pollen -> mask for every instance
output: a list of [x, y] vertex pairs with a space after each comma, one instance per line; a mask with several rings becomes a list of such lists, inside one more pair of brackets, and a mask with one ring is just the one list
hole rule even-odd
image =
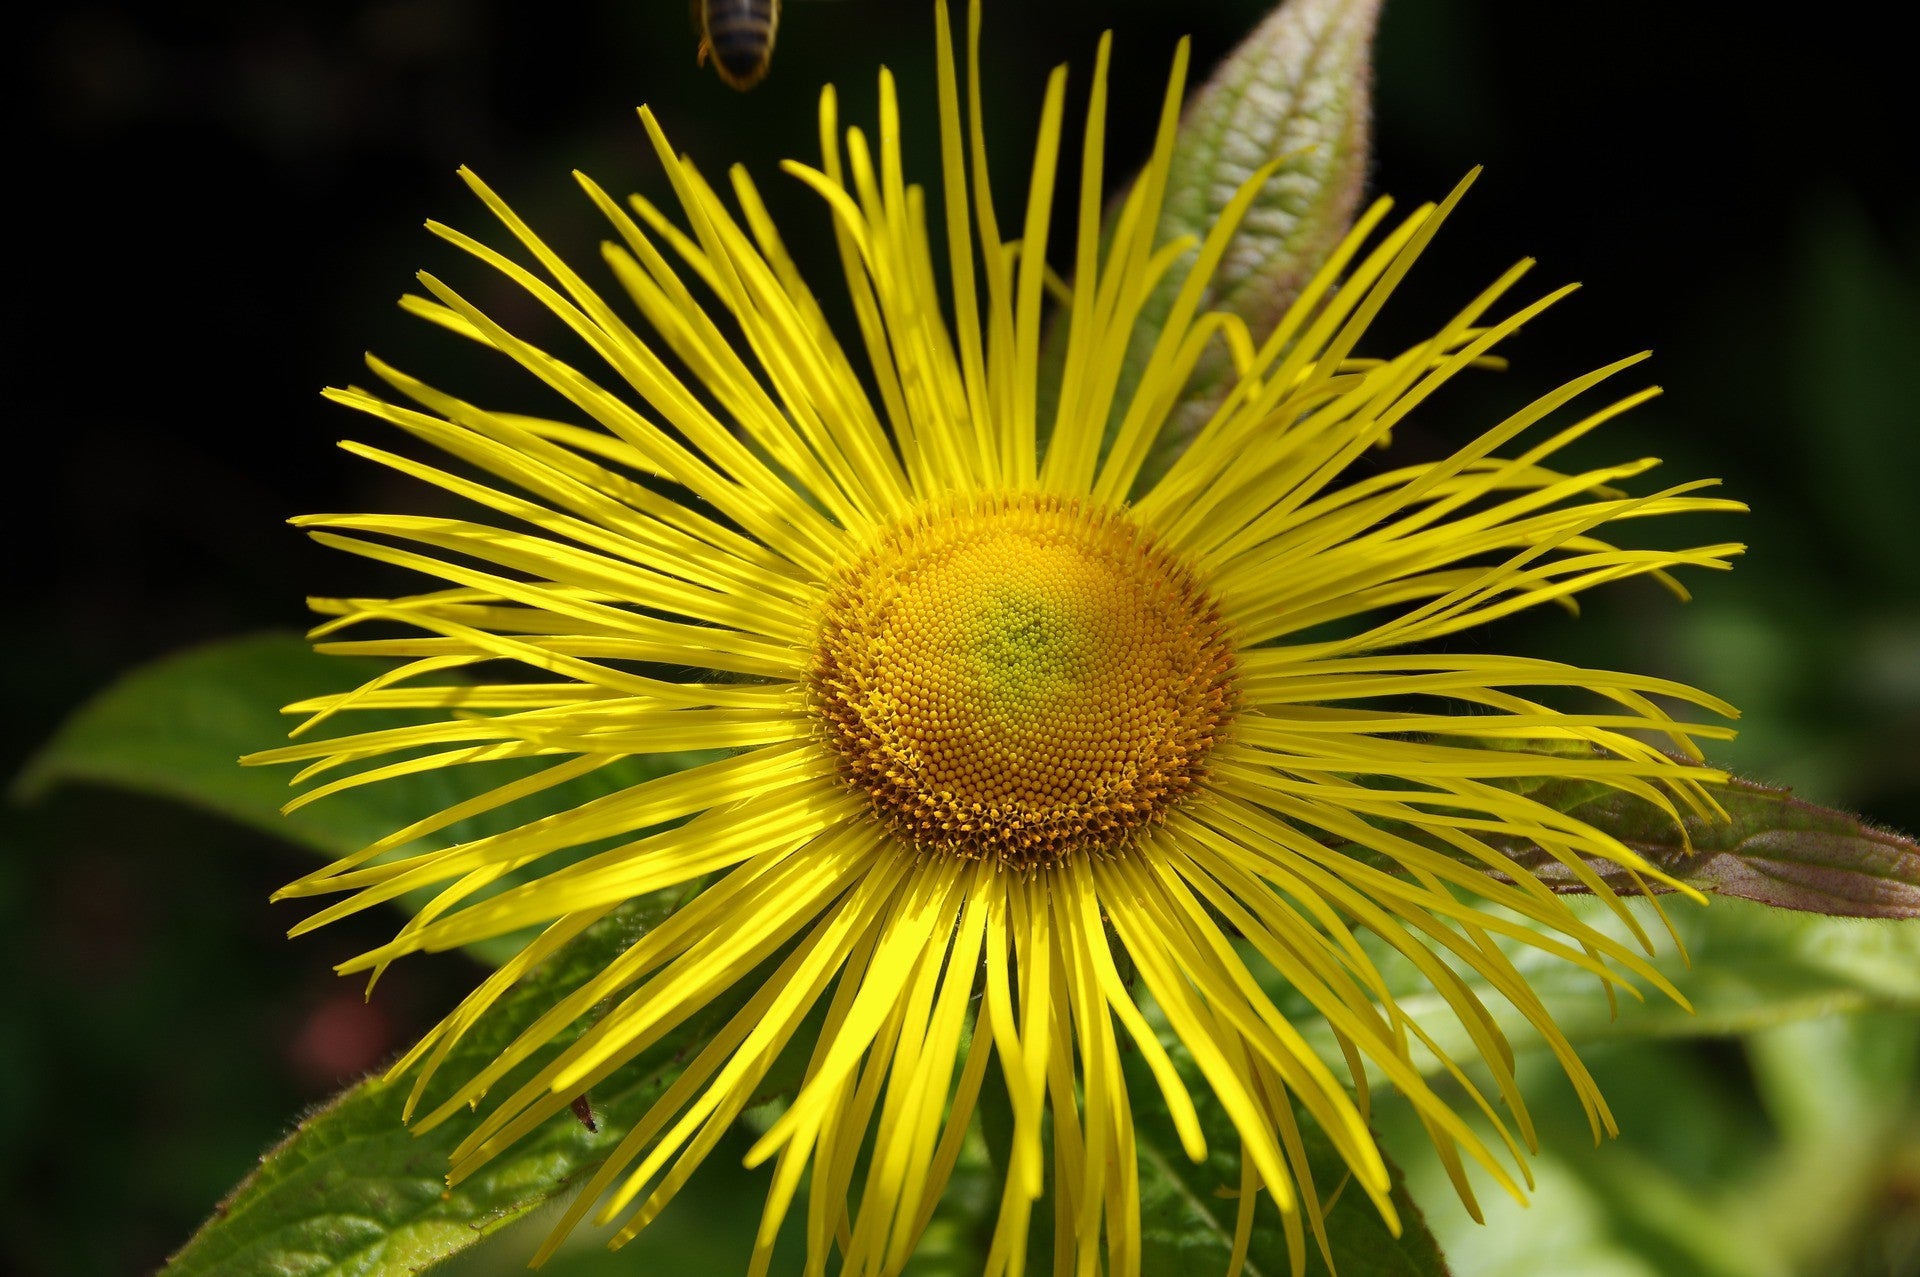
[[1027, 869], [1117, 849], [1163, 815], [1203, 780], [1208, 753], [1229, 724], [1235, 704], [1233, 639], [1218, 607], [1189, 572], [1120, 513], [1050, 496], [1017, 493], [928, 508], [895, 525], [835, 580], [822, 612], [811, 677], [814, 705], [849, 782], [867, 793], [880, 820], [913, 846]]

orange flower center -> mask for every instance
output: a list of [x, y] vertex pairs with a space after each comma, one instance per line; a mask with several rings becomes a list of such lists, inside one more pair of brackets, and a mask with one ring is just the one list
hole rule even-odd
[[1115, 848], [1155, 821], [1202, 779], [1205, 757], [1232, 715], [1233, 643], [1219, 611], [1187, 571], [1121, 515], [1053, 497], [1017, 493], [928, 509], [890, 529], [830, 590], [815, 651], [812, 688], [816, 707], [849, 780], [869, 794], [876, 812], [901, 839], [922, 847], [1029, 868]]

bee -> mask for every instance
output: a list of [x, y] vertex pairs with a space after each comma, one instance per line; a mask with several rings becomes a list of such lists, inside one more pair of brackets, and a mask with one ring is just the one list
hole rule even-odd
[[700, 35], [698, 58], [702, 66], [711, 54], [718, 76], [733, 89], [744, 91], [756, 85], [767, 74], [779, 21], [781, 0], [693, 0], [695, 22]]

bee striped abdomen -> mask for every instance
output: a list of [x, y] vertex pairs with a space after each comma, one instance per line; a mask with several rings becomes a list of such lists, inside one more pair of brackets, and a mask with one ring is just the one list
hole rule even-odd
[[704, 0], [704, 46], [712, 55], [721, 78], [734, 88], [747, 89], [760, 81], [767, 72], [779, 17], [779, 0]]

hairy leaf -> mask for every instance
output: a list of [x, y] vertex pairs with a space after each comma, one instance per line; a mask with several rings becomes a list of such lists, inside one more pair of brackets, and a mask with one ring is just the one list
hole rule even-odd
[[[1381, 0], [1287, 0], [1255, 29], [1190, 99], [1183, 116], [1156, 242], [1193, 234], [1203, 240], [1239, 186], [1262, 165], [1278, 157], [1289, 157], [1256, 199], [1202, 300], [1202, 310], [1228, 310], [1243, 318], [1257, 343], [1271, 329], [1352, 224], [1365, 179], [1369, 155], [1372, 44]], [[1198, 364], [1186, 392], [1156, 443], [1141, 480], [1149, 483], [1187, 443], [1231, 387], [1236, 369], [1224, 345], [1216, 340]], [[1131, 339], [1119, 401], [1123, 404], [1150, 356], [1185, 274], [1177, 267], [1148, 301]]]
[[[1788, 790], [1736, 778], [1710, 789], [1727, 818], [1683, 811], [1680, 823], [1656, 805], [1587, 780], [1552, 778], [1518, 783], [1512, 788], [1618, 838], [1665, 872], [1703, 891], [1798, 911], [1857, 918], [1909, 919], [1920, 917], [1920, 841], [1872, 825], [1857, 816], [1798, 799]], [[1567, 869], [1538, 848], [1508, 847], [1518, 862], [1557, 890], [1578, 894], [1584, 890]], [[1624, 894], [1639, 890], [1632, 878], [1611, 862], [1595, 861], [1590, 866], [1614, 889]], [[1589, 753], [1587, 746], [1570, 746], [1557, 754]]]
[[[444, 1181], [450, 1153], [477, 1120], [464, 1113], [419, 1136], [400, 1123], [401, 1107], [413, 1079], [364, 1080], [305, 1118], [231, 1194], [163, 1270], [167, 1277], [286, 1277], [290, 1274], [369, 1277], [416, 1273], [478, 1241], [577, 1184], [600, 1163], [647, 1107], [682, 1071], [685, 1042], [700, 1040], [733, 1005], [725, 997], [681, 1032], [639, 1055], [588, 1096], [597, 1132], [564, 1111], [452, 1189]], [[652, 899], [630, 903], [538, 969], [475, 1027], [449, 1057], [429, 1094], [428, 1102], [493, 1059], [518, 1031], [634, 942], [671, 909], [671, 901]], [[526, 1070], [536, 1068], [586, 1027], [585, 1020], [555, 1040]]]
[[[1704, 891], [1799, 911], [1854, 918], [1920, 918], [1920, 842], [1873, 826], [1858, 817], [1796, 798], [1790, 791], [1736, 778], [1712, 791], [1730, 819], [1723, 821], [1686, 814], [1681, 827], [1646, 801], [1615, 793], [1586, 797], [1551, 789], [1533, 795], [1615, 836], [1668, 873]], [[1558, 889], [1572, 887], [1566, 870], [1537, 851], [1520, 859]], [[1620, 890], [1633, 889], [1618, 868], [1606, 867], [1604, 875]]]

